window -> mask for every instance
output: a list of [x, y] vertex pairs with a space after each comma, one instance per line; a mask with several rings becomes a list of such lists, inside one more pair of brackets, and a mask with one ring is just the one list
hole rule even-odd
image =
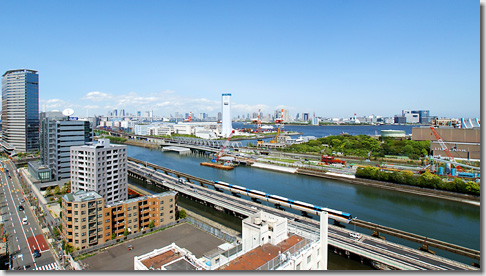
[[127, 207], [127, 211], [131, 211], [131, 207]]
[[311, 256], [310, 254], [307, 258], [307, 264], [310, 264], [311, 262]]
[[172, 198], [168, 201], [171, 202], [173, 201], [173, 198]]
[[296, 270], [300, 270], [301, 264], [302, 263], [300, 263], [296, 265]]
[[163, 222], [164, 220], [165, 219], [160, 219], [160, 222]]
[[131, 223], [133, 221], [129, 220], [128, 219], [128, 223]]
[[74, 215], [78, 215], [78, 211], [74, 211]]
[[128, 214], [128, 217], [131, 217], [131, 214]]
[[83, 224], [82, 229], [86, 229], [86, 225], [84, 225]]
[[105, 222], [105, 223], [109, 223], [110, 221], [108, 218]]
[[105, 216], [109, 216], [110, 214], [108, 211], [105, 215]]
[[81, 208], [85, 208], [86, 206], [86, 204], [81, 204]]
[[76, 218], [75, 217], [74, 222], [78, 222], [78, 218]]
[[106, 228], [106, 230], [110, 229], [110, 226], [106, 226], [105, 230]]
[[75, 230], [78, 230], [78, 226], [75, 226]]
[[160, 201], [160, 204], [164, 204], [164, 201]]
[[160, 210], [164, 210], [164, 207], [161, 207]]
[[86, 233], [84, 232], [83, 231], [82, 236], [86, 236]]
[[106, 236], [109, 236], [110, 234], [111, 233], [106, 233]]
[[75, 237], [79, 237], [79, 233], [75, 233]]
[[74, 204], [74, 208], [78, 208], [78, 204]]

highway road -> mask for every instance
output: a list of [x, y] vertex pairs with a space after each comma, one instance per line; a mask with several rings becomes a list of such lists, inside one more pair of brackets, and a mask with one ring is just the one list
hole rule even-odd
[[[11, 161], [5, 161], [1, 163], [3, 173], [0, 169], [0, 202], [2, 219], [8, 236], [8, 246], [11, 257], [11, 269], [16, 270], [53, 270], [58, 268], [58, 264], [56, 263], [36, 218], [35, 218], [30, 205], [24, 196], [19, 181], [17, 172]], [[34, 257], [34, 250], [39, 250], [40, 256]], [[22, 206], [23, 210], [18, 207]], [[23, 222], [26, 217], [27, 221]]]
[[[344, 249], [380, 262], [390, 264], [399, 269], [422, 270], [476, 270], [476, 268], [461, 263], [424, 252], [411, 248], [385, 241], [381, 239], [362, 234], [360, 238], [356, 239], [349, 236], [352, 231], [329, 224], [329, 243], [339, 248]], [[312, 235], [319, 232], [319, 222], [315, 220], [260, 204], [231, 195], [220, 192], [194, 184], [180, 182], [177, 178], [149, 168], [129, 162], [129, 169], [148, 178], [164, 184], [165, 186], [177, 191], [212, 203], [237, 212], [247, 216], [261, 210], [280, 216], [287, 217], [290, 227]]]

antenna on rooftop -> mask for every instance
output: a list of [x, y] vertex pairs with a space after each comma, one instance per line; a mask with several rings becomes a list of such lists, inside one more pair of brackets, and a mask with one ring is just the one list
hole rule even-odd
[[73, 115], [74, 114], [74, 110], [69, 108], [65, 109], [62, 111], [62, 113], [63, 115], [68, 117], [68, 121], [69, 120], [69, 116]]

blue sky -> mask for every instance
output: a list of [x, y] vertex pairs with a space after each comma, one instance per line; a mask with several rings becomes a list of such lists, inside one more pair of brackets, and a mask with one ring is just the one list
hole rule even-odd
[[40, 105], [47, 110], [73, 108], [77, 116], [106, 114], [109, 109], [124, 109], [128, 112], [151, 110], [157, 115], [168, 115], [177, 112], [209, 113], [214, 116], [221, 109], [221, 93], [232, 93], [233, 115], [257, 112], [260, 107], [265, 114], [281, 108], [289, 109], [291, 115], [307, 112], [326, 117], [349, 117], [353, 114], [391, 116], [401, 113], [402, 109], [429, 109], [432, 115], [443, 117], [480, 117], [480, 13], [478, 1], [416, 0], [399, 1], [385, 0], [251, 1], [118, 1], [3, 1], [0, 10], [2, 33], [0, 71], [22, 68], [38, 70], [40, 81]]

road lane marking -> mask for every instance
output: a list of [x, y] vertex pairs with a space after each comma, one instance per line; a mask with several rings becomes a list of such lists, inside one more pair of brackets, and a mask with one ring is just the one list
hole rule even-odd
[[20, 250], [20, 245], [18, 245], [18, 250]]

